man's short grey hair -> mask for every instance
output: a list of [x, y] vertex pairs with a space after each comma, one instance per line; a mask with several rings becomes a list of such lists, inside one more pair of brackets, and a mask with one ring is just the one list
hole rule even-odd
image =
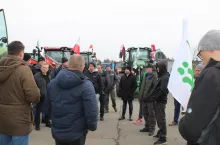
[[198, 69], [203, 70], [205, 66], [202, 64], [198, 64], [196, 67], [196, 69]]
[[84, 57], [78, 54], [75, 54], [71, 55], [68, 61], [68, 68], [78, 69], [82, 68], [85, 64], [85, 62]]

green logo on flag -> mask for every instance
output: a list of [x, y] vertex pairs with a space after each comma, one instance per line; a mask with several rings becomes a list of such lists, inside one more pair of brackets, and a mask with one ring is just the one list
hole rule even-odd
[[[191, 93], [194, 86], [194, 79], [193, 72], [192, 68], [189, 68], [189, 66], [188, 62], [183, 62], [182, 65], [182, 67], [180, 67], [179, 66], [178, 71], [181, 76], [183, 76], [182, 81], [185, 83], [190, 85], [191, 87]], [[186, 75], [190, 75], [190, 77], [188, 76]]]

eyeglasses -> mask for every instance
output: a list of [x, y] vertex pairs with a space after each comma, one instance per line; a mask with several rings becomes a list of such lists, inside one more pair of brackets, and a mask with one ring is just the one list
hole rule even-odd
[[200, 54], [202, 50], [200, 50], [197, 55], [199, 59], [203, 60], [201, 55]]

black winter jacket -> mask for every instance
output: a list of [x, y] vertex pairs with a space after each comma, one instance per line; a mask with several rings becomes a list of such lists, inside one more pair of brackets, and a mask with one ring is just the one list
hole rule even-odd
[[40, 90], [41, 97], [45, 97], [47, 92], [47, 85], [50, 81], [50, 76], [49, 75], [43, 76], [41, 72], [39, 72], [33, 76], [35, 77], [34, 78], [37, 85]]
[[167, 69], [166, 66], [164, 62], [159, 62], [158, 64], [157, 62], [157, 67], [159, 67], [158, 78], [152, 92], [151, 96], [149, 96], [148, 101], [149, 102], [154, 102], [156, 101], [158, 103], [162, 103], [166, 104], [167, 102], [167, 98], [169, 91], [167, 87], [168, 87], [169, 77], [170, 76], [168, 72], [167, 73]]
[[135, 76], [134, 76], [131, 74], [130, 73], [127, 77], [126, 73], [121, 79], [120, 81], [119, 88], [119, 95], [122, 99], [123, 101], [132, 100], [133, 100], [133, 94], [135, 91], [137, 87], [137, 84]]
[[97, 72], [92, 72], [92, 73], [88, 70], [84, 72], [85, 76], [87, 76], [93, 84], [93, 85], [95, 89], [96, 94], [101, 94], [102, 92], [102, 88], [101, 77], [99, 73]]
[[195, 86], [191, 94], [187, 109], [186, 114], [180, 121], [179, 125], [179, 129], [180, 133], [184, 139], [188, 141], [188, 144], [209, 145], [220, 145], [220, 136], [219, 138], [220, 132], [220, 89], [220, 62], [214, 61], [216, 60], [211, 59], [208, 64], [197, 79], [196, 78]]

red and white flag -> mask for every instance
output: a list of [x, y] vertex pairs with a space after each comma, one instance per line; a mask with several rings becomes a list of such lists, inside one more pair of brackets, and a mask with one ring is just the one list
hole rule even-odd
[[72, 51], [74, 51], [75, 54], [80, 54], [80, 37], [77, 42], [73, 48]]
[[89, 45], [91, 46], [88, 48], [93, 50], [93, 45]]

